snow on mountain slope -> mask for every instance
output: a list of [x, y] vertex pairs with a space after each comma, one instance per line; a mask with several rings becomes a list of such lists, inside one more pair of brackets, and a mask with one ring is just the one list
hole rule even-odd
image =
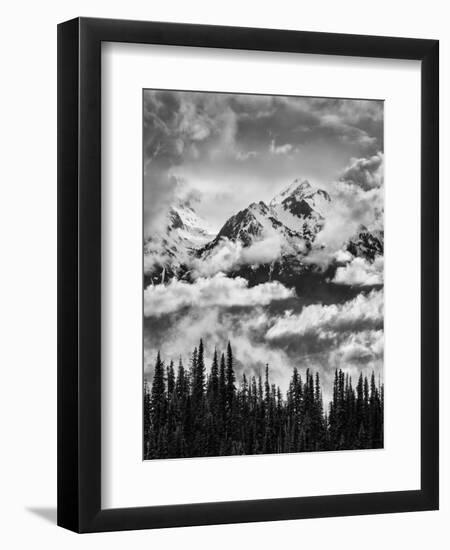
[[185, 245], [188, 249], [198, 249], [213, 238], [214, 236], [206, 222], [198, 216], [194, 210], [188, 204], [182, 204], [176, 207], [172, 207], [169, 215], [171, 216], [172, 220], [171, 231], [177, 230], [177, 236]]
[[[316, 237], [324, 227], [333, 208], [332, 198], [325, 190], [314, 187], [306, 180], [297, 179], [267, 204], [262, 201], [253, 203], [229, 218], [215, 237], [204, 222], [188, 204], [179, 204], [169, 210], [166, 231], [146, 241], [144, 251], [144, 268], [146, 275], [146, 282], [159, 283], [174, 277], [187, 279], [214, 274], [218, 270], [224, 271], [231, 276], [244, 276], [247, 280], [261, 282], [274, 279], [294, 285], [299, 276], [308, 273], [325, 272], [324, 264], [334, 269], [344, 263], [336, 257], [334, 261], [333, 251], [323, 251], [323, 246]], [[341, 257], [348, 257], [344, 264], [356, 256], [371, 262], [383, 253], [383, 231], [371, 231], [362, 226], [349, 241], [342, 243]], [[316, 266], [321, 257], [326, 257], [325, 264], [323, 260]]]
[[221, 239], [226, 238], [232, 241], [240, 240], [244, 246], [250, 245], [253, 239], [261, 236], [265, 229], [272, 227], [269, 217], [270, 212], [266, 204], [262, 201], [258, 203], [253, 203], [247, 208], [230, 217], [221, 229], [213, 242], [219, 242]]
[[325, 190], [316, 188], [311, 185], [308, 180], [295, 179], [294, 182], [278, 194], [270, 201], [270, 207], [275, 208], [279, 205], [283, 205], [285, 209], [291, 210], [294, 215], [297, 211], [298, 215], [306, 215], [313, 211], [324, 217], [328, 209], [331, 199], [329, 195]]
[[331, 200], [329, 195], [325, 190], [313, 188], [307, 180], [301, 181], [297, 179], [289, 186], [279, 194], [274, 197], [269, 204], [271, 210], [274, 216], [286, 227], [303, 235], [303, 238], [312, 241], [317, 233], [323, 225], [323, 221], [330, 206]]
[[306, 250], [314, 240], [315, 236], [322, 226], [324, 218], [320, 212], [325, 212], [331, 199], [326, 191], [314, 188], [306, 181], [295, 180], [295, 182], [271, 200], [268, 205], [262, 201], [251, 204], [246, 208], [228, 219], [212, 242], [205, 246], [201, 253], [206, 255], [216, 247], [225, 239], [234, 242], [239, 242], [246, 247], [264, 239], [268, 235], [278, 234], [282, 243], [282, 251], [287, 254]]
[[360, 232], [351, 239], [347, 246], [347, 250], [355, 257], [362, 257], [372, 262], [377, 256], [383, 255], [384, 245], [384, 231], [376, 230], [368, 231], [366, 227], [362, 227]]
[[146, 240], [144, 244], [144, 274], [148, 276], [155, 282], [164, 282], [166, 278], [176, 277], [184, 271], [194, 252], [212, 240], [214, 235], [205, 221], [200, 218], [189, 204], [181, 203], [171, 207], [166, 216], [166, 223], [164, 229]]

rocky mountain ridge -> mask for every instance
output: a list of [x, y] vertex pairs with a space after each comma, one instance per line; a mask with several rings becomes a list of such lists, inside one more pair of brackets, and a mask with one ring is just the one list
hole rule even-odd
[[[312, 251], [321, 250], [315, 239], [326, 223], [327, 215], [333, 207], [333, 200], [327, 191], [314, 187], [306, 180], [297, 179], [279, 193], [267, 205], [264, 201], [254, 202], [228, 219], [216, 235], [210, 233], [207, 226], [197, 215], [190, 205], [183, 204], [170, 208], [165, 231], [148, 240], [144, 247], [144, 268], [145, 284], [158, 284], [175, 277], [180, 279], [191, 280], [193, 262], [199, 269], [215, 261], [216, 257], [230, 255], [229, 248], [237, 254], [237, 260], [227, 263], [227, 275], [245, 277], [251, 285], [276, 279], [290, 286], [298, 286], [301, 278], [316, 276], [322, 279], [329, 278], [340, 264], [336, 259], [326, 270], [308, 259]], [[383, 231], [370, 231], [363, 226], [344, 246], [353, 257], [360, 257], [372, 261], [383, 252]]]

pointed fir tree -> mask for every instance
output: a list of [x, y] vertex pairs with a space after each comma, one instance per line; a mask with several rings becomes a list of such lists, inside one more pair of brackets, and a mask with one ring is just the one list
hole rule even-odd
[[233, 358], [232, 349], [229, 341], [227, 346], [226, 361], [226, 385], [227, 403], [230, 408], [232, 404], [234, 399], [236, 390], [235, 383], [235, 378], [233, 362]]
[[193, 358], [193, 362], [192, 373], [193, 371], [192, 390], [193, 402], [194, 406], [201, 406], [203, 400], [205, 381], [205, 375], [204, 352], [203, 342], [204, 341], [200, 340], [198, 351], [194, 350]]
[[214, 352], [210, 374], [208, 381], [207, 394], [211, 409], [215, 409], [217, 405], [218, 398], [219, 392], [219, 370], [217, 354], [217, 349], [215, 349]]
[[149, 452], [151, 456], [158, 455], [161, 443], [161, 435], [164, 427], [166, 407], [164, 373], [164, 363], [161, 361], [160, 352], [158, 351], [155, 367], [150, 399], [150, 416], [151, 420], [150, 439], [150, 447]]
[[175, 378], [174, 365], [172, 360], [167, 368], [167, 394], [169, 398], [171, 397], [174, 391], [175, 387]]
[[307, 370], [304, 382], [295, 367], [284, 399], [279, 387], [270, 382], [268, 364], [263, 381], [261, 375], [248, 379], [244, 372], [238, 388], [236, 389], [233, 356], [230, 342], [224, 355], [214, 351], [210, 371], [206, 374], [203, 341], [199, 345], [192, 354], [189, 374], [185, 371], [181, 357], [175, 377], [173, 362], [166, 369], [159, 352], [156, 359], [152, 383], [144, 382], [143, 412], [144, 436], [144, 459], [152, 458], [293, 452], [383, 447], [383, 420], [384, 388], [380, 381], [376, 382], [374, 372], [369, 379], [360, 375], [355, 390], [350, 376], [341, 369], [336, 370], [328, 415], [324, 410], [319, 372]]

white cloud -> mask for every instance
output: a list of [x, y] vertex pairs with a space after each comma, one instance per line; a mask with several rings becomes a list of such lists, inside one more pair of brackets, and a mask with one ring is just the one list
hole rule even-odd
[[293, 314], [289, 311], [285, 312], [284, 316], [278, 319], [266, 333], [266, 339], [273, 340], [295, 335], [299, 336], [310, 334], [318, 336], [329, 337], [338, 332], [347, 331], [362, 331], [366, 325], [380, 324], [383, 322], [384, 294], [382, 290], [378, 291], [373, 290], [368, 295], [360, 294], [353, 299], [342, 304], [335, 304], [329, 305], [315, 304], [304, 307], [300, 314]]
[[295, 363], [282, 348], [274, 347], [259, 336], [266, 328], [266, 324], [269, 320], [262, 306], [254, 307], [250, 312], [233, 312], [221, 307], [211, 307], [199, 309], [192, 309], [179, 315], [172, 316], [169, 327], [164, 330], [164, 337], [161, 343], [155, 344], [155, 330], [148, 334], [145, 357], [145, 372], [149, 376], [153, 371], [156, 354], [159, 349], [164, 360], [177, 362], [181, 355], [186, 367], [189, 363], [189, 355], [202, 337], [205, 347], [205, 363], [209, 369], [215, 347], [219, 353], [225, 351], [228, 340], [232, 343], [233, 355], [235, 360], [236, 378], [240, 382], [243, 371], [248, 378], [252, 375], [264, 374], [265, 365], [269, 363], [271, 381], [280, 385], [285, 391]]
[[336, 261], [340, 263], [346, 263], [351, 261], [353, 257], [351, 253], [350, 252], [346, 250], [341, 249], [336, 252], [335, 257]]
[[368, 375], [374, 370], [377, 374], [383, 371], [383, 291], [374, 291], [365, 296], [362, 294], [344, 304], [329, 306], [316, 305], [304, 307], [299, 313], [280, 315], [272, 305], [255, 304], [262, 295], [268, 301], [267, 289], [260, 287], [256, 294], [244, 302], [254, 307], [242, 310], [227, 307], [228, 299], [210, 299], [210, 295], [199, 292], [188, 299], [189, 304], [196, 298], [196, 306], [173, 312], [163, 317], [156, 315], [147, 320], [145, 336], [146, 362], [146, 374], [151, 375], [157, 351], [161, 351], [164, 361], [177, 360], [181, 356], [185, 365], [189, 365], [189, 355], [202, 337], [204, 342], [206, 364], [209, 369], [214, 348], [220, 352], [225, 350], [227, 342], [231, 341], [236, 362], [236, 376], [239, 381], [243, 371], [248, 376], [264, 371], [265, 364], [269, 364], [272, 381], [286, 390], [294, 365], [303, 371], [307, 368], [319, 371], [324, 385], [325, 401], [329, 400], [335, 368], [343, 368], [352, 375], [355, 382], [361, 372]]
[[350, 334], [341, 344], [336, 353], [342, 363], [346, 364], [354, 362], [359, 363], [363, 360], [368, 361], [378, 359], [383, 355], [384, 347], [384, 334], [383, 330], [368, 330]]
[[257, 265], [269, 263], [279, 258], [282, 252], [282, 247], [285, 241], [281, 235], [274, 230], [265, 229], [262, 233], [259, 239], [255, 240], [251, 245], [246, 247], [239, 241], [231, 241], [224, 237], [212, 251], [201, 259], [194, 259], [191, 266], [193, 277], [199, 277], [211, 276], [221, 272], [228, 272], [243, 265]]
[[282, 145], [276, 146], [274, 140], [271, 140], [270, 147], [269, 149], [272, 154], [279, 155], [284, 155], [289, 153], [292, 151], [293, 147], [290, 143], [287, 143]]
[[325, 402], [329, 400], [335, 368], [344, 368], [356, 380], [361, 372], [368, 375], [373, 371], [381, 374], [383, 366], [383, 330], [377, 313], [369, 314], [367, 305], [361, 307], [359, 322], [354, 312], [352, 323], [348, 323], [350, 309], [356, 309], [356, 303], [351, 307], [338, 306], [347, 319], [347, 324], [339, 324], [328, 309], [323, 316], [323, 324], [315, 323], [310, 332], [301, 334], [291, 331], [283, 338], [265, 338], [266, 332], [284, 318], [273, 312], [270, 306], [257, 306], [247, 310], [238, 311], [219, 306], [192, 308], [174, 314], [164, 320], [155, 317], [146, 333], [146, 372], [150, 375], [153, 369], [156, 354], [159, 349], [165, 361], [177, 361], [181, 355], [185, 365], [189, 365], [189, 355], [202, 337], [204, 342], [206, 366], [210, 367], [214, 347], [220, 352], [225, 350], [228, 340], [232, 343], [234, 356], [236, 360], [236, 376], [239, 381], [243, 371], [248, 376], [264, 371], [265, 364], [269, 364], [272, 381], [286, 390], [294, 365], [303, 373], [306, 368], [319, 371], [324, 385]]
[[384, 258], [378, 255], [373, 262], [369, 262], [363, 258], [357, 257], [353, 258], [346, 266], [339, 267], [336, 272], [333, 282], [335, 283], [349, 285], [356, 285], [360, 286], [365, 285], [374, 285], [383, 284], [384, 264]]
[[384, 197], [383, 184], [383, 154], [380, 152], [373, 156], [368, 158], [353, 159], [338, 181], [333, 183], [330, 193], [333, 199], [325, 213], [324, 226], [318, 234], [312, 251], [306, 261], [310, 263], [316, 263], [325, 267], [339, 255], [343, 245], [353, 238], [364, 227], [367, 231], [383, 230]]
[[382, 187], [384, 179], [384, 156], [382, 152], [378, 152], [378, 153], [368, 158], [352, 158], [350, 163], [346, 168], [342, 174], [340, 180], [353, 185], [359, 186], [365, 190]]
[[222, 273], [218, 273], [212, 278], [199, 278], [192, 284], [174, 279], [167, 285], [149, 285], [144, 292], [144, 315], [157, 317], [168, 313], [172, 313], [186, 307], [207, 308], [215, 306], [229, 307], [234, 306], [245, 306], [268, 305], [271, 301], [284, 299], [294, 295], [293, 290], [288, 289], [278, 282], [265, 283], [249, 288], [246, 280], [242, 278], [228, 278]]
[[362, 227], [369, 231], [383, 230], [383, 221], [384, 201], [383, 190], [379, 188], [374, 188], [367, 191], [358, 186], [341, 181], [334, 183], [333, 188], [330, 192], [332, 200], [326, 212], [323, 228], [318, 233], [312, 250], [304, 261], [326, 267], [333, 261], [348, 241], [354, 238], [360, 232]]

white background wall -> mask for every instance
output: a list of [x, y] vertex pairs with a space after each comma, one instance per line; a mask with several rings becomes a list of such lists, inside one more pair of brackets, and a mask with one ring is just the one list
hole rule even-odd
[[[130, 548], [243, 548], [248, 544], [261, 548], [289, 545], [296, 547], [363, 549], [400, 546], [404, 548], [448, 548], [450, 544], [450, 402], [448, 398], [450, 347], [450, 293], [445, 281], [450, 280], [449, 163], [450, 133], [450, 14], [445, 2], [436, 0], [399, 2], [380, 0], [376, 2], [324, 0], [317, 2], [227, 0], [223, 2], [196, 0], [169, 0], [157, 3], [128, 0], [67, 0], [59, 3], [41, 0], [5, 4], [2, 11], [1, 39], [0, 132], [1, 145], [0, 230], [1, 240], [0, 331], [0, 544], [5, 548], [43, 547], [48, 548], [120, 548], [126, 545]], [[105, 17], [298, 29], [305, 30], [432, 38], [441, 40], [441, 422], [441, 510], [436, 512], [205, 527], [79, 536], [55, 527], [56, 485], [56, 23], [79, 15]]]

